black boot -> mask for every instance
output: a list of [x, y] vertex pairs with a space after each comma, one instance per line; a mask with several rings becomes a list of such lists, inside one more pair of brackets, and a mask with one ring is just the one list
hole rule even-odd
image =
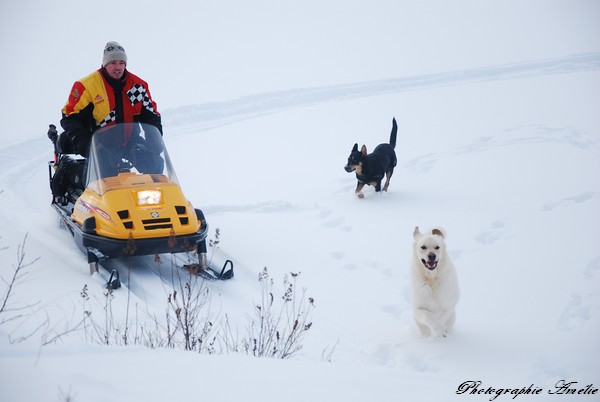
[[51, 189], [54, 196], [60, 198], [64, 197], [69, 187], [83, 190], [85, 187], [83, 181], [83, 165], [78, 162], [67, 155], [63, 155], [58, 162], [58, 167], [56, 172], [52, 178], [51, 185]]

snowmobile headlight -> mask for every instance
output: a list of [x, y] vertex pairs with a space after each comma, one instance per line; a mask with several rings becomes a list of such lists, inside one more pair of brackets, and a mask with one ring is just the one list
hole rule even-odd
[[161, 190], [144, 190], [137, 192], [137, 201], [138, 205], [153, 205], [160, 204], [162, 196]]

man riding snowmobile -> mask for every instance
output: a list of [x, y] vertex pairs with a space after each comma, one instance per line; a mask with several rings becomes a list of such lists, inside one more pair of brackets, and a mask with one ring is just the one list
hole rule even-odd
[[[57, 139], [56, 145], [62, 153], [76, 153], [87, 158], [93, 133], [99, 129], [119, 123], [141, 122], [157, 127], [162, 136], [161, 117], [156, 104], [152, 99], [147, 82], [127, 70], [127, 56], [123, 47], [117, 42], [109, 41], [104, 48], [102, 67], [89, 75], [74, 83], [68, 100], [62, 111], [61, 127], [65, 130]], [[58, 168], [50, 183], [55, 202], [61, 202], [69, 186], [82, 190], [86, 188], [85, 165], [65, 154], [58, 162]], [[136, 142], [127, 137], [122, 145], [130, 151]], [[58, 134], [49, 132], [49, 136]]]
[[[161, 117], [150, 94], [147, 83], [126, 69], [127, 57], [123, 48], [116, 42], [108, 42], [104, 50], [102, 67], [74, 84], [62, 114], [61, 124], [65, 131], [59, 135], [54, 125], [50, 125], [48, 135], [54, 146], [54, 159], [48, 163], [50, 184], [53, 195], [52, 206], [59, 215], [62, 224], [69, 230], [78, 248], [86, 255], [91, 273], [97, 272], [100, 261], [138, 256], [169, 254], [183, 254], [187, 257], [181, 268], [209, 280], [226, 280], [234, 277], [233, 262], [227, 259], [218, 269], [207, 256], [207, 244], [208, 224], [202, 210], [195, 208], [185, 196], [179, 184], [162, 138]], [[113, 268], [106, 285], [112, 289], [120, 287], [119, 269]], [[73, 154], [81, 155], [86, 159], [76, 158]]]

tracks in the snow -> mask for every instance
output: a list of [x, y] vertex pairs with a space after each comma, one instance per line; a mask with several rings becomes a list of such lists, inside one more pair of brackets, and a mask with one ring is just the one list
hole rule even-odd
[[191, 131], [202, 131], [256, 117], [318, 104], [375, 96], [444, 87], [465, 85], [496, 81], [600, 70], [600, 53], [585, 53], [547, 59], [444, 72], [320, 87], [292, 89], [245, 96], [238, 99], [182, 107], [165, 111], [163, 115], [163, 124], [176, 132], [170, 136], [182, 135]]

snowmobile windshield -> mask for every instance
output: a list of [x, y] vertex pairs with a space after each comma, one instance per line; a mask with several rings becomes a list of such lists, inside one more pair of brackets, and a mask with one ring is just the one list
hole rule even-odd
[[113, 188], [115, 180], [108, 180], [115, 177], [130, 177], [148, 174], [154, 183], [164, 183], [179, 184], [171, 163], [160, 132], [157, 128], [151, 125], [138, 123], [122, 123], [100, 129], [93, 134], [88, 161], [87, 180], [87, 187], [100, 195]]

